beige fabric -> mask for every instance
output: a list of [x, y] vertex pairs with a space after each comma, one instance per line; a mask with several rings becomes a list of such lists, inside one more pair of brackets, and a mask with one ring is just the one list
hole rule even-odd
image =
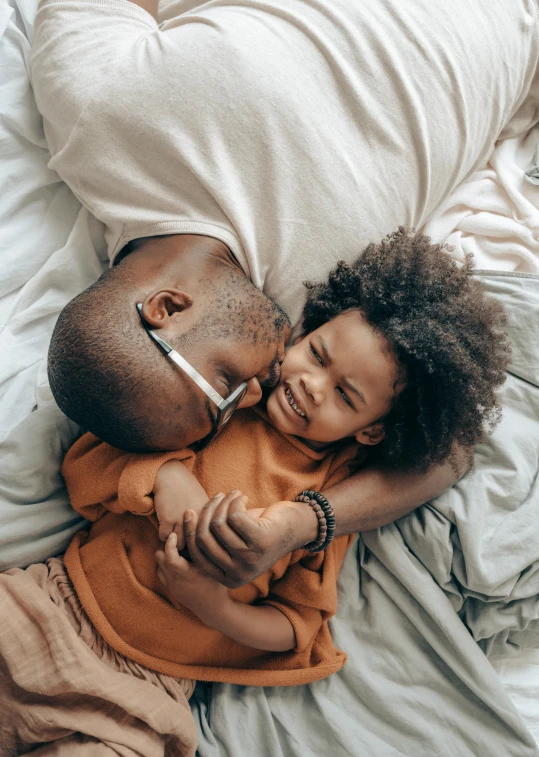
[[61, 559], [52, 557], [46, 564], [32, 565], [25, 570], [13, 569], [0, 575], [0, 757], [14, 757], [42, 744], [33, 754], [60, 757], [106, 757], [114, 755], [125, 757], [191, 757], [196, 749], [196, 730], [188, 702], [194, 686], [192, 681], [176, 679], [156, 673], [117, 654], [98, 636], [78, 601]]
[[526, 129], [538, 118], [537, 96], [527, 97], [539, 56], [535, 0], [319, 0], [245, 0], [238, 4], [214, 0], [172, 0], [164, 10], [164, 26], [127, 0], [43, 0], [36, 20], [32, 72], [34, 90], [44, 121], [54, 168], [89, 209], [104, 222], [111, 259], [130, 238], [167, 233], [198, 233], [218, 237], [229, 246], [255, 284], [280, 304], [296, 323], [304, 307], [304, 279], [323, 280], [339, 259], [355, 260], [366, 245], [402, 224], [420, 227], [449, 193], [473, 170], [485, 164], [501, 131], [514, 118], [507, 134]]

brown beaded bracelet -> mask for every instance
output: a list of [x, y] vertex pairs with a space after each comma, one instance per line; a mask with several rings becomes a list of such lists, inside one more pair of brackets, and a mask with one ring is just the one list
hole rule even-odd
[[333, 539], [335, 531], [335, 517], [333, 509], [326, 498], [321, 493], [311, 490], [303, 490], [295, 499], [295, 501], [309, 504], [315, 513], [318, 519], [318, 536], [316, 540], [305, 545], [304, 548], [312, 552], [318, 552], [326, 549]]

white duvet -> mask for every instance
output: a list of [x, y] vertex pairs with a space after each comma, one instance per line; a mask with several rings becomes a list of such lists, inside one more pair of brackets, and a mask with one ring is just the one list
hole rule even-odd
[[17, 4], [0, 0], [0, 400], [0, 569], [41, 560], [63, 549], [80, 524], [80, 518], [70, 509], [59, 471], [62, 456], [77, 432], [76, 427], [61, 414], [52, 399], [46, 376], [46, 354], [55, 320], [62, 307], [76, 294], [97, 278], [104, 268], [105, 256], [101, 225], [82, 208], [71, 192], [47, 166], [49, 155], [27, 72], [31, 32], [37, 5], [36, 0], [23, 0]]
[[[56, 407], [46, 381], [46, 352], [56, 317], [67, 301], [97, 278], [105, 266], [106, 255], [101, 225], [83, 209], [68, 189], [47, 166], [49, 157], [26, 69], [37, 0], [0, 0], [0, 569], [42, 560], [63, 550], [82, 522], [69, 506], [59, 469], [62, 456], [79, 431]], [[539, 188], [526, 180], [523, 173], [532, 167], [539, 140], [539, 130], [499, 144], [488, 166], [458, 188], [425, 228], [435, 241], [450, 241], [459, 256], [464, 249], [473, 251], [479, 267], [539, 275]], [[237, 689], [215, 686], [210, 701], [205, 688], [192, 703], [201, 729], [201, 755], [232, 754], [236, 757], [252, 757], [254, 747], [239, 739], [246, 716], [261, 740], [255, 749], [256, 755], [301, 755], [306, 742], [333, 732], [328, 717], [334, 717], [342, 736], [334, 754], [353, 754], [345, 732], [359, 710], [359, 693], [354, 688], [354, 665], [350, 662], [343, 678], [322, 682], [313, 690], [303, 687], [297, 690], [242, 690], [240, 708]], [[539, 732], [537, 709], [533, 703], [539, 700], [539, 657], [533, 650], [510, 658], [507, 645], [502, 645], [502, 656], [496, 664], [518, 709], [537, 739]], [[347, 581], [335, 627], [339, 644], [352, 650], [358, 642], [350, 622], [357, 598], [358, 562], [351, 550], [341, 582]], [[512, 462], [508, 468], [499, 470], [495, 485], [503, 502], [503, 486], [524, 489], [532, 485]], [[444, 577], [437, 562], [428, 568], [450, 597], [452, 590], [450, 572]], [[394, 527], [409, 540], [418, 539], [418, 519]], [[454, 605], [465, 617], [467, 593], [455, 593]], [[477, 576], [486, 575], [479, 552], [474, 564]], [[471, 616], [466, 619], [480, 637], [480, 618]], [[475, 486], [486, 488], [495, 484], [476, 479]], [[523, 413], [524, 440], [526, 427], [534, 421]], [[521, 365], [519, 374], [525, 377], [526, 365]], [[354, 662], [360, 666], [361, 647]], [[383, 756], [399, 753], [389, 749]], [[530, 518], [538, 515], [531, 507]]]

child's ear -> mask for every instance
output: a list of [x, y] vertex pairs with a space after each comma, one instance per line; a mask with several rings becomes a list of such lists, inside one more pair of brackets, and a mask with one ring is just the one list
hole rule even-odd
[[356, 433], [355, 437], [358, 442], [364, 445], [368, 445], [372, 446], [377, 444], [383, 440], [385, 436], [385, 431], [383, 423], [375, 423], [362, 429]]

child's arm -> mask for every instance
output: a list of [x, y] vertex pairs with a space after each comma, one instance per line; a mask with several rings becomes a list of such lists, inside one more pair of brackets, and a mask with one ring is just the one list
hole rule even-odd
[[[269, 594], [262, 604], [251, 609], [260, 611], [263, 607], [272, 608], [281, 613], [292, 626], [295, 638], [294, 648], [300, 651], [307, 651], [315, 643], [324, 624], [335, 614], [337, 607], [337, 578], [347, 550], [355, 537], [337, 537], [323, 552], [311, 553], [302, 550], [289, 557], [286, 571], [279, 580], [273, 582]], [[197, 542], [200, 527], [212, 535], [213, 549], [218, 549], [231, 560], [230, 556], [220, 544], [232, 544], [235, 549], [249, 551], [249, 544], [236, 534], [227, 531], [220, 519], [222, 515], [225, 523], [228, 509], [234, 505], [245, 506], [247, 498], [236, 491], [225, 496], [217, 495], [204, 508], [200, 517], [194, 513], [188, 513], [185, 520], [185, 538], [190, 557], [197, 556], [196, 564], [207, 564], [200, 559], [201, 552]], [[276, 507], [287, 507], [284, 502], [261, 509], [248, 511], [250, 518], [263, 523], [268, 513]], [[217, 575], [213, 580], [222, 581]]]
[[154, 502], [155, 510], [159, 523], [159, 536], [162, 541], [166, 541], [169, 535], [173, 532], [177, 535], [177, 547], [180, 551], [185, 547], [183, 521], [186, 510], [191, 509], [198, 513], [208, 501], [209, 497], [196, 477], [183, 463], [177, 460], [169, 460], [162, 465], [155, 476], [154, 489]]
[[[155, 552], [158, 565], [157, 573], [171, 599], [188, 608], [208, 626], [245, 645], [259, 650], [278, 652], [288, 651], [296, 646], [296, 638], [292, 624], [282, 612], [275, 607], [263, 605], [257, 606], [247, 605], [233, 600], [224, 586], [179, 555], [176, 533], [172, 532], [163, 548]], [[194, 520], [197, 516], [192, 512], [191, 516]]]
[[62, 469], [73, 508], [90, 521], [96, 521], [107, 512], [119, 514], [128, 512], [138, 515], [148, 516], [156, 512], [160, 525], [159, 532], [163, 542], [178, 523], [179, 543], [183, 546], [183, 530], [181, 526], [185, 509], [190, 508], [199, 512], [208, 500], [208, 496], [188, 467], [194, 464], [195, 454], [188, 449], [171, 452], [142, 454], [125, 452], [112, 447], [91, 434], [86, 433], [70, 449], [65, 458]]

